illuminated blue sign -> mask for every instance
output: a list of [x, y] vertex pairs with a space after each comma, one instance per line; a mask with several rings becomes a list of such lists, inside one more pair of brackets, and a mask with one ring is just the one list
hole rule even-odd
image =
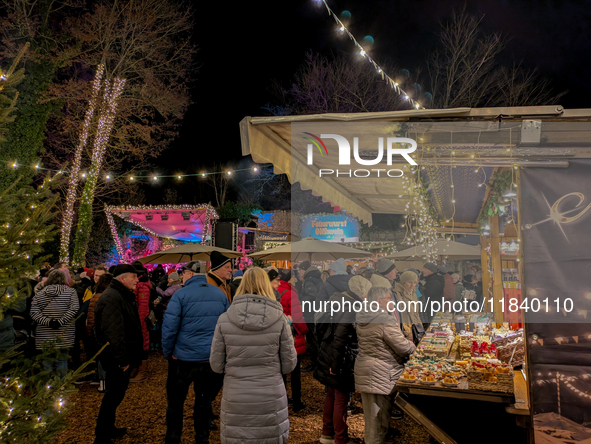
[[346, 215], [321, 215], [311, 216], [302, 216], [301, 231], [301, 237], [304, 238], [310, 236], [323, 241], [342, 243], [345, 242], [359, 242], [359, 227], [357, 219]]

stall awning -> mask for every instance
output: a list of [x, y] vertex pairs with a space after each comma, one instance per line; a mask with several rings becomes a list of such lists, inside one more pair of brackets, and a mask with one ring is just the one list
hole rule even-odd
[[[455, 177], [462, 179], [455, 183], [456, 201], [454, 212], [456, 222], [474, 223], [485, 195], [484, 189], [478, 189], [478, 181], [490, 176], [495, 167], [520, 166], [542, 166], [567, 167], [569, 157], [591, 157], [591, 109], [566, 110], [559, 106], [534, 107], [430, 109], [370, 113], [266, 117], [246, 117], [240, 122], [242, 155], [251, 155], [255, 163], [273, 163], [275, 174], [286, 174], [292, 184], [299, 183], [302, 189], [311, 190], [313, 195], [342, 208], [365, 223], [372, 224], [372, 214], [404, 214], [411, 195], [403, 191], [402, 181], [349, 177], [318, 177], [318, 171], [326, 160], [318, 155], [313, 164], [308, 166], [302, 141], [292, 141], [292, 124], [321, 124], [324, 133], [328, 133], [332, 124], [345, 122], [365, 124], [364, 131], [371, 132], [373, 124], [391, 123], [391, 132], [402, 132], [416, 140], [421, 139], [416, 153], [421, 157], [420, 166], [428, 169], [421, 174], [429, 177], [434, 185], [429, 188], [433, 202], [443, 202], [438, 211], [443, 219], [453, 210], [449, 207], [451, 183], [435, 180], [437, 176], [445, 177], [450, 168], [465, 168], [454, 170]], [[359, 133], [354, 133], [341, 135], [351, 139]], [[467, 153], [476, 153], [471, 158]]]

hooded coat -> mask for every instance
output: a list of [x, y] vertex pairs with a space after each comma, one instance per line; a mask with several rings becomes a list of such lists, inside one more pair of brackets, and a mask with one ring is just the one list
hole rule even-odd
[[354, 365], [358, 350], [358, 343], [355, 325], [356, 314], [354, 310], [353, 303], [363, 301], [354, 293], [350, 291], [344, 294], [334, 293], [329, 300], [340, 302], [341, 310], [331, 316], [331, 312], [323, 313], [317, 325], [317, 330], [319, 347], [318, 358], [314, 376], [320, 383], [345, 393], [349, 393], [355, 391]]
[[308, 331], [308, 327], [304, 320], [301, 305], [297, 293], [292, 285], [287, 282], [282, 280], [279, 285], [278, 292], [280, 297], [280, 301], [283, 309], [283, 313], [287, 316], [291, 316], [293, 329], [292, 334], [295, 330], [294, 341], [296, 351], [298, 355], [302, 354], [306, 352], [306, 338], [305, 336]]
[[403, 372], [405, 359], [414, 352], [415, 346], [412, 342], [405, 338], [400, 329], [398, 322], [395, 317], [386, 313], [366, 311], [357, 314], [357, 324], [356, 329], [359, 347], [359, 352], [354, 365], [355, 387], [359, 392], [383, 395], [390, 395], [398, 379]]
[[340, 293], [345, 292], [349, 290], [348, 283], [352, 276], [345, 274], [335, 274], [327, 278], [327, 279], [323, 284], [318, 293], [316, 300], [320, 302], [328, 301], [333, 294], [337, 292]]
[[224, 377], [220, 419], [221, 439], [222, 444], [282, 444], [287, 442], [289, 434], [288, 405], [286, 391], [281, 375], [293, 372], [297, 362], [297, 356], [289, 324], [280, 303], [264, 296], [254, 295], [241, 295], [236, 297], [227, 312], [220, 316], [215, 331], [211, 348], [210, 365], [214, 372], [225, 373]]

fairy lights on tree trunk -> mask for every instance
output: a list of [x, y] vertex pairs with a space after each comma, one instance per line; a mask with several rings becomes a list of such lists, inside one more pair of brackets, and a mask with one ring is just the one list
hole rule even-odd
[[116, 113], [118, 99], [121, 95], [125, 84], [125, 79], [116, 78], [111, 81], [106, 81], [96, 130], [90, 168], [87, 180], [83, 189], [81, 203], [79, 208], [78, 223], [76, 232], [75, 245], [72, 261], [73, 265], [83, 265], [85, 261], [85, 257], [92, 226], [92, 206], [94, 199], [94, 193], [104, 158], [105, 152], [113, 126]]
[[74, 217], [74, 205], [76, 201], [77, 189], [80, 178], [80, 170], [83, 151], [86, 145], [91, 129], [91, 125], [101, 86], [104, 69], [104, 65], [99, 65], [93, 81], [91, 98], [89, 104], [85, 117], [80, 135], [79, 143], [75, 155], [71, 171], [64, 215], [62, 225], [61, 234], [60, 261], [69, 263], [69, 255], [70, 235]]

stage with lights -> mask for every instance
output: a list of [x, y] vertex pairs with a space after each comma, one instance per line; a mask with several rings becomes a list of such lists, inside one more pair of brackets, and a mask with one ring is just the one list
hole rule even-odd
[[155, 236], [174, 239], [185, 242], [200, 242], [211, 239], [211, 222], [219, 217], [212, 205], [204, 204], [199, 205], [161, 206], [137, 206], [109, 207], [105, 208], [110, 225], [114, 215], [140, 228], [146, 232]]

